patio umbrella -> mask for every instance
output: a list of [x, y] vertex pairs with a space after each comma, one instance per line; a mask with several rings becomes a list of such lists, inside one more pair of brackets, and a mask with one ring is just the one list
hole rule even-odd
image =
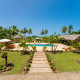
[[12, 40], [8, 39], [1, 39], [0, 42], [10, 42]]

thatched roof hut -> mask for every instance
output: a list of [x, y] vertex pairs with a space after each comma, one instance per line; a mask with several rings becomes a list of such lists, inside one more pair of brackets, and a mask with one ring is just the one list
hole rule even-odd
[[77, 35], [67, 35], [61, 36], [59, 37], [66, 40], [75, 41], [80, 41], [80, 34], [75, 34]]
[[14, 37], [13, 35], [13, 39], [19, 39], [24, 38], [18, 35], [15, 35]]

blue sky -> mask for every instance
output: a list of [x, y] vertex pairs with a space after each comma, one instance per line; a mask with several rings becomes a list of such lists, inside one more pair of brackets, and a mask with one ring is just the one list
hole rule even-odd
[[76, 30], [80, 29], [80, 1], [78, 0], [0, 0], [0, 26], [5, 27], [6, 27], [6, 28], [10, 26], [15, 25], [20, 29], [24, 28], [25, 26], [27, 29], [32, 28], [33, 32], [33, 35], [40, 35], [40, 31], [43, 29], [47, 29], [49, 31], [48, 35], [50, 35], [54, 33], [55, 31], [57, 34], [61, 34], [61, 27], [71, 25], [73, 25], [73, 30], [78, 31]]

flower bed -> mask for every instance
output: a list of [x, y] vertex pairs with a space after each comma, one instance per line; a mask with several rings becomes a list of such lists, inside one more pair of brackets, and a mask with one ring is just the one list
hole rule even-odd
[[0, 65], [0, 73], [12, 70], [14, 68], [14, 64], [13, 63], [9, 63], [7, 66], [7, 67], [4, 65]]

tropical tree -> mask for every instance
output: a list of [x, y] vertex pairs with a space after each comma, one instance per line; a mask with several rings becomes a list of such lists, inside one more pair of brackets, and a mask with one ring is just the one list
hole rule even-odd
[[45, 33], [45, 32], [42, 28], [41, 35], [44, 35]]
[[29, 37], [31, 33], [32, 35], [32, 29], [30, 28], [27, 32], [29, 35]]
[[16, 33], [17, 35], [19, 31], [17, 27], [13, 25], [13, 26], [8, 28], [13, 31], [10, 32], [12, 32], [12, 36], [16, 35]]
[[12, 30], [10, 26], [7, 30], [7, 33], [10, 39], [11, 39], [12, 34]]
[[24, 34], [24, 30], [22, 28], [20, 31], [21, 34]]
[[27, 46], [26, 42], [20, 42], [22, 43], [18, 45], [21, 47], [23, 47], [23, 51], [24, 51], [28, 48], [28, 44]]
[[49, 40], [49, 36], [45, 36], [43, 37], [42, 38], [42, 42], [47, 42], [48, 44]]
[[27, 42], [29, 42], [29, 43], [32, 41], [32, 37], [28, 36], [30, 37], [27, 37]]
[[53, 34], [55, 35], [51, 35], [49, 39], [49, 42], [52, 46], [52, 52], [53, 50], [53, 44], [56, 43], [56, 45], [54, 45], [54, 51], [56, 51], [58, 45], [59, 37], [60, 36]]
[[61, 33], [66, 33], [67, 29], [67, 27], [65, 26], [63, 26], [61, 31], [63, 32]]
[[46, 34], [48, 34], [48, 30], [45, 29], [44, 33], [46, 37]]
[[78, 34], [80, 34], [80, 28], [78, 31]]
[[25, 28], [24, 27], [23, 32], [24, 36], [26, 36], [26, 33], [29, 31]]
[[77, 43], [73, 43], [72, 45], [75, 49], [75, 51], [79, 50], [80, 52], [80, 43], [76, 42]]
[[6, 37], [7, 35], [3, 27], [0, 26], [0, 37], [1, 39]]
[[68, 33], [71, 34], [71, 29], [72, 31], [73, 27], [72, 25], [69, 25], [68, 29]]
[[36, 46], [32, 46], [33, 51], [36, 51]]
[[5, 65], [7, 68], [7, 52], [4, 52], [1, 57], [4, 58], [5, 58]]
[[77, 32], [73, 31], [72, 30], [71, 34], [77, 34]]
[[52, 46], [52, 52], [53, 50], [53, 44], [55, 41], [55, 36], [53, 35], [51, 35], [49, 39], [49, 42]]

